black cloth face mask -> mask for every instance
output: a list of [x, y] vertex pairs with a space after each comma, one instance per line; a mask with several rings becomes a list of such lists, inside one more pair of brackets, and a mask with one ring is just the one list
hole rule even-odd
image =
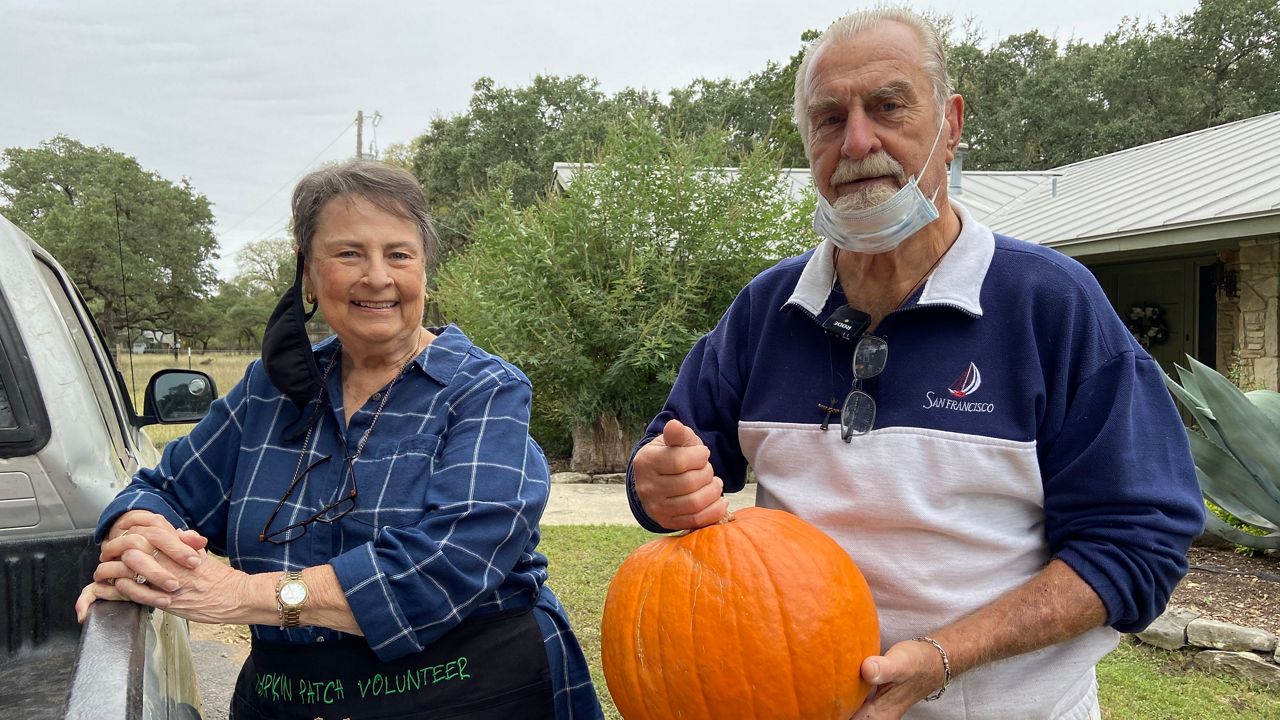
[[272, 384], [295, 404], [301, 413], [300, 421], [285, 428], [285, 436], [289, 438], [304, 433], [319, 416], [323, 388], [322, 379], [306, 329], [306, 323], [316, 312], [316, 306], [309, 313], [304, 308], [302, 282], [304, 260], [300, 253], [297, 258], [294, 284], [284, 293], [270, 316], [263, 336], [262, 353], [263, 365]]

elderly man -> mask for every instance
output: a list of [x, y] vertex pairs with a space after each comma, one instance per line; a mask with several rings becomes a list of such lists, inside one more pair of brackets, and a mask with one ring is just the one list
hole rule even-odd
[[805, 140], [818, 197], [814, 226], [825, 239], [816, 249], [766, 270], [742, 291], [719, 324], [689, 352], [668, 401], [634, 454], [628, 484], [635, 517], [653, 532], [698, 527], [717, 521], [728, 508], [721, 492], [742, 489], [748, 464], [757, 471], [759, 504], [793, 512], [823, 529], [845, 547], [866, 574], [880, 611], [884, 653], [863, 663], [862, 675], [879, 688], [857, 718], [1099, 718], [1094, 665], [1117, 643], [1117, 631], [1140, 630], [1159, 614], [1186, 567], [1185, 552], [1203, 524], [1203, 509], [1185, 436], [1157, 365], [1129, 335], [1088, 270], [1063, 255], [990, 232], [947, 195], [946, 167], [962, 134], [964, 101], [950, 92], [942, 45], [930, 25], [905, 10], [875, 10], [842, 18], [809, 48], [796, 77], [795, 118]]

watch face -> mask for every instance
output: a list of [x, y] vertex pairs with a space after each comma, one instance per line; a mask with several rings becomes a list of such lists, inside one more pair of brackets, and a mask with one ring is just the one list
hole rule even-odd
[[280, 592], [280, 598], [282, 603], [286, 605], [297, 605], [301, 603], [305, 600], [307, 593], [307, 588], [303, 583], [295, 580], [284, 583], [281, 587]]

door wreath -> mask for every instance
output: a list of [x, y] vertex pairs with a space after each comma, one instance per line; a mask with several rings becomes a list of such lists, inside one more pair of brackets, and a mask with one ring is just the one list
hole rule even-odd
[[1148, 349], [1167, 343], [1170, 334], [1165, 311], [1160, 305], [1153, 303], [1142, 303], [1131, 306], [1125, 317], [1126, 325], [1128, 329], [1143, 348]]

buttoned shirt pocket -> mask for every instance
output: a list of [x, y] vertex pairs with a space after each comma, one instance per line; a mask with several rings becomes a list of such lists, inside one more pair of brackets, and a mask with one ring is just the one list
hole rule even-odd
[[[375, 528], [412, 526], [418, 524], [427, 512], [426, 491], [442, 446], [441, 437], [431, 434], [415, 434], [403, 437], [397, 442], [379, 448], [381, 455], [367, 462], [360, 461], [358, 471], [359, 495], [352, 519]], [[367, 495], [369, 502], [364, 502]]]

